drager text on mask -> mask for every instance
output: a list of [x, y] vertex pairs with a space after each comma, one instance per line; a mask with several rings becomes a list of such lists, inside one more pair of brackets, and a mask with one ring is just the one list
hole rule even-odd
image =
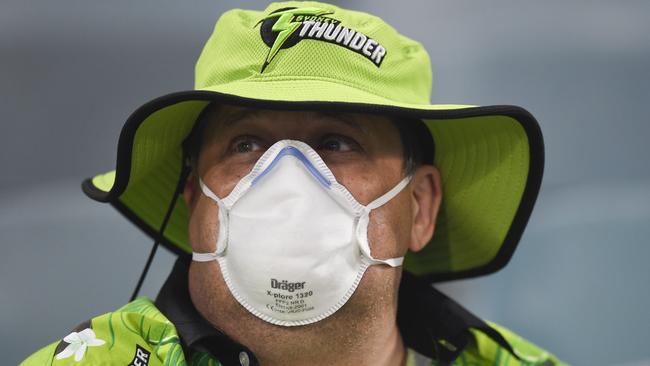
[[271, 287], [275, 289], [279, 289], [284, 290], [291, 292], [293, 292], [296, 290], [304, 289], [305, 283], [307, 282], [289, 282], [286, 280], [279, 281], [276, 279], [272, 278], [271, 281]]

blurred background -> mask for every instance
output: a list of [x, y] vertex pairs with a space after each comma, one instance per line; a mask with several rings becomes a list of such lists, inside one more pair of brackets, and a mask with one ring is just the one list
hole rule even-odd
[[[478, 1], [454, 0], [388, 1], [352, 0], [333, 3], [379, 15], [409, 37], [420, 40], [430, 52], [434, 73], [434, 103], [511, 104], [524, 106], [538, 118], [545, 136], [547, 153], [546, 171], [539, 199], [517, 252], [505, 270], [483, 278], [444, 284], [440, 287], [482, 317], [501, 323], [574, 365], [650, 365], [650, 244], [650, 122], [646, 112], [650, 101], [650, 1]], [[84, 178], [114, 168], [117, 138], [124, 120], [142, 103], [163, 94], [192, 88], [194, 63], [219, 14], [233, 7], [264, 9], [266, 1], [73, 1], [1, 0], [0, 7], [0, 206], [0, 351], [5, 365], [16, 364], [35, 350], [66, 335], [72, 327], [89, 318], [126, 304], [150, 250], [151, 241], [110, 207], [85, 198], [79, 185]], [[142, 293], [154, 298], [175, 258], [163, 249], [156, 258]]]

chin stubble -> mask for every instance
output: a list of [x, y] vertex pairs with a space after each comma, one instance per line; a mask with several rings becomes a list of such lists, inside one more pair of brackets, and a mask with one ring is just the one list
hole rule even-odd
[[268, 323], [252, 315], [236, 301], [225, 284], [217, 262], [199, 263], [193, 262], [190, 268], [189, 285], [192, 301], [199, 312], [210, 324], [253, 351], [263, 364], [280, 362], [297, 364], [315, 359], [321, 360], [349, 358], [372, 351], [367, 348], [374, 346], [369, 340], [375, 338], [395, 322], [397, 284], [399, 280], [399, 270], [372, 266], [366, 272], [353, 296], [340, 310], [324, 320], [304, 326], [290, 327], [279, 326]]

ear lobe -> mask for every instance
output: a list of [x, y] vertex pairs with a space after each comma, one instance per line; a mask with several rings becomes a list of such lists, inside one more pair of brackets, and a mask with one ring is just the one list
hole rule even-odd
[[418, 168], [412, 180], [413, 218], [409, 248], [412, 252], [417, 252], [423, 249], [431, 239], [434, 233], [435, 225], [440, 207], [442, 196], [442, 189], [440, 173], [437, 168], [431, 165], [424, 165]]

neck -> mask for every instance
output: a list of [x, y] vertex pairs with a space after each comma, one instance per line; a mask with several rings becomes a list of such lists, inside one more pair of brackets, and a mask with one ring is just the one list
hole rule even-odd
[[306, 326], [294, 327], [258, 327], [260, 337], [246, 337], [241, 341], [253, 350], [263, 366], [296, 365], [404, 365], [406, 356], [404, 345], [396, 323], [397, 305], [397, 293], [399, 278], [385, 275], [391, 269], [380, 266], [373, 266], [367, 270], [356, 292], [344, 306], [331, 316], [323, 320]]
[[[258, 348], [256, 354], [262, 366], [310, 365], [317, 366], [334, 365], [396, 365], [405, 365], [406, 353], [401, 336], [393, 319], [392, 323], [378, 323], [371, 329], [362, 330], [358, 328], [349, 328], [347, 334], [342, 334], [327, 336], [322, 332], [311, 334], [302, 334], [298, 337], [291, 337], [292, 341], [290, 347], [298, 349], [287, 349], [286, 345], [280, 345], [276, 343], [267, 343], [264, 347]], [[299, 339], [300, 345], [295, 342]]]
[[[202, 280], [208, 278], [218, 278], [222, 275], [217, 266], [204, 266], [203, 270], [210, 273], [200, 273], [200, 266], [192, 265], [190, 272], [190, 291], [194, 304], [204, 318], [235, 340], [251, 349], [263, 366], [326, 365], [404, 365], [406, 356], [404, 345], [396, 323], [397, 305], [397, 291], [401, 275], [395, 269], [382, 266], [373, 266], [367, 270], [357, 290], [345, 305], [331, 316], [318, 322], [304, 326], [286, 327], [269, 324], [249, 313], [230, 295], [223, 281]], [[219, 293], [219, 296], [205, 296]]]

